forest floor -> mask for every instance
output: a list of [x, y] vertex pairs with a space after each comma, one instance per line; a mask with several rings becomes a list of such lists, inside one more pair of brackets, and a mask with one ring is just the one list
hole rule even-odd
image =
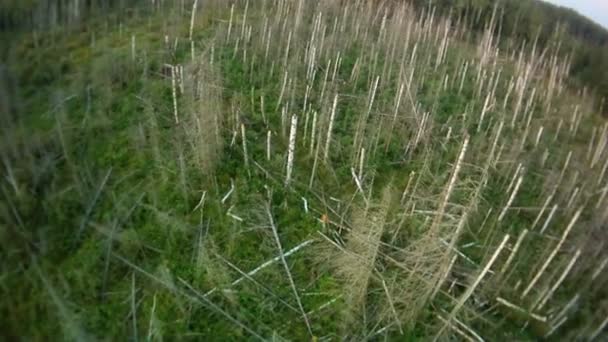
[[606, 290], [608, 256], [604, 241], [608, 185], [608, 126], [583, 92], [568, 83], [568, 65], [556, 47], [540, 51], [533, 45], [494, 41], [495, 20], [483, 35], [473, 35], [454, 18], [442, 18], [401, 5], [317, 1], [304, 7], [301, 1], [283, 0], [266, 2], [201, 2], [194, 13], [172, 4], [156, 4], [127, 18], [101, 17], [81, 26], [23, 34], [13, 40], [0, 86], [5, 90], [0, 144], [2, 159], [0, 242], [2, 246], [0, 323], [7, 338], [125, 339], [400, 340], [438, 339], [493, 340], [534, 340], [542, 338], [600, 338], [607, 321]]

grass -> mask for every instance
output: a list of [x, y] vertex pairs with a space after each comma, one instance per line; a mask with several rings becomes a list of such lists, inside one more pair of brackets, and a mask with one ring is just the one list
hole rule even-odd
[[81, 27], [45, 32], [25, 32], [13, 41], [1, 81], [10, 96], [2, 116], [1, 242], [4, 254], [0, 274], [2, 324], [8, 337], [86, 339], [95, 338], [164, 339], [391, 339], [408, 340], [455, 337], [467, 339], [536, 339], [548, 335], [574, 339], [602, 335], [606, 277], [597, 271], [606, 258], [601, 231], [605, 224], [604, 170], [606, 124], [596, 115], [590, 99], [568, 85], [568, 63], [557, 50], [514, 49], [483, 37], [487, 49], [480, 50], [454, 18], [439, 18], [427, 10], [389, 3], [321, 1], [303, 7], [301, 1], [280, 0], [261, 2], [198, 1], [196, 16], [174, 4], [144, 9], [132, 18], [100, 17]]

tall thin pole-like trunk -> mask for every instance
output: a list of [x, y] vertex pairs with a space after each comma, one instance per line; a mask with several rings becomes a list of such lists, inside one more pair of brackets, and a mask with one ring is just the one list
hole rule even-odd
[[177, 86], [176, 81], [177, 73], [176, 69], [178, 68], [175, 66], [171, 66], [172, 78], [172, 94], [173, 100], [174, 114], [175, 124], [179, 124], [178, 108], [177, 101]]
[[189, 40], [192, 41], [193, 31], [196, 13], [197, 11], [198, 0], [195, 0], [193, 4], [191, 17], [189, 33]]
[[296, 115], [293, 115], [291, 119], [291, 124], [289, 140], [288, 155], [287, 169], [285, 181], [285, 185], [288, 186], [291, 180], [292, 176], [294, 159], [296, 140], [297, 129], [297, 125], [298, 119]]
[[331, 140], [332, 136], [332, 132], [334, 124], [338, 99], [338, 95], [336, 94], [334, 98], [329, 124], [327, 132], [327, 136], [325, 144], [324, 156], [324, 160], [326, 163], [329, 157], [329, 156]]

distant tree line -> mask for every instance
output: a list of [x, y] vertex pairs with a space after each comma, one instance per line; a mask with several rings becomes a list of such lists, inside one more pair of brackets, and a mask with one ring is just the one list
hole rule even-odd
[[140, 3], [146, 2], [143, 0], [2, 0], [0, 3], [0, 31], [12, 31], [38, 29], [40, 30], [79, 23], [89, 18], [93, 15], [99, 15], [106, 14], [110, 11], [115, 12], [118, 10], [132, 8]]
[[[523, 41], [530, 42], [537, 40], [538, 46], [542, 48], [560, 43], [560, 49], [563, 53], [572, 55], [572, 76], [578, 86], [585, 86], [590, 90], [595, 92], [599, 101], [608, 102], [608, 31], [600, 25], [570, 9], [553, 5], [539, 0], [409, 0], [419, 7], [428, 6], [435, 6], [438, 12], [445, 15], [450, 13], [455, 17], [462, 18], [467, 26], [475, 33], [484, 30], [496, 7], [498, 26], [496, 34], [501, 36], [503, 44], [519, 44]], [[603, 115], [608, 115], [608, 105], [603, 105]]]

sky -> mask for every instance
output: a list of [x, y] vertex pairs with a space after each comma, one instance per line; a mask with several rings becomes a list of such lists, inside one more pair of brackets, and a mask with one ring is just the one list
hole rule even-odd
[[608, 29], [608, 0], [544, 0], [544, 1], [565, 7], [571, 8], [575, 10], [581, 14], [586, 16]]

